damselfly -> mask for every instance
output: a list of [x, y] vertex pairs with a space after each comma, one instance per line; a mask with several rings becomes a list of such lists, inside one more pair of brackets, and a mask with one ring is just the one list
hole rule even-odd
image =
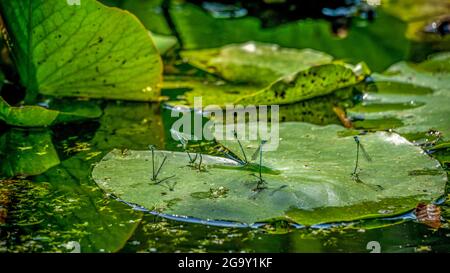
[[354, 136], [354, 141], [356, 142], [357, 146], [356, 158], [354, 172], [353, 170], [352, 176], [357, 176], [358, 174], [359, 163], [360, 151], [361, 151], [365, 159], [369, 162], [373, 161], [365, 149], [360, 140], [358, 137], [359, 136]]
[[262, 159], [263, 145], [267, 143], [267, 141], [266, 140], [262, 140], [259, 146], [255, 152], [252, 156], [252, 160], [256, 160], [259, 154], [259, 160], [260, 158], [259, 165], [259, 176], [252, 174], [258, 178], [257, 184], [257, 188], [256, 186], [255, 190], [261, 190], [267, 188], [263, 185], [266, 183], [264, 179], [262, 177]]
[[159, 180], [158, 178], [159, 174], [167, 160], [167, 155], [164, 155], [162, 163], [157, 167], [155, 155], [155, 146], [150, 144], [148, 148], [150, 149], [152, 156], [152, 175], [150, 179], [155, 183], [153, 184], [158, 184], [169, 179], [174, 177], [175, 175], [162, 179]]
[[187, 147], [188, 147], [188, 139], [186, 136], [179, 132], [172, 129], [171, 130], [171, 134], [175, 136], [176, 140], [180, 141], [180, 142], [182, 145], [183, 149], [187, 154], [189, 158], [189, 164], [194, 164], [197, 159], [198, 155], [198, 153], [195, 154], [195, 157], [192, 156]]

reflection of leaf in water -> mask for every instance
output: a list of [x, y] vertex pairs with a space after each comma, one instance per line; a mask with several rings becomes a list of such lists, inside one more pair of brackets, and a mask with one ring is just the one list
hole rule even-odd
[[70, 122], [79, 120], [97, 118], [101, 116], [102, 112], [98, 104], [92, 102], [73, 101], [61, 102], [51, 105], [52, 109], [48, 109], [40, 106], [28, 106], [14, 107], [10, 105], [0, 97], [0, 119], [10, 125], [24, 127], [35, 127], [48, 126], [60, 123]]
[[0, 164], [1, 168], [1, 176], [11, 177], [16, 175], [25, 176], [29, 176], [41, 174], [50, 168], [60, 163], [58, 155], [52, 143], [51, 133], [47, 130], [37, 131], [30, 131], [15, 129], [11, 129], [0, 137], [0, 155], [1, 160]]
[[158, 115], [159, 111], [159, 105], [155, 104], [141, 103], [123, 103], [109, 102], [104, 111], [104, 114], [100, 120], [100, 127], [97, 131], [95, 136], [91, 143], [97, 149], [104, 151], [108, 151], [113, 148], [130, 149], [146, 149], [148, 145], [152, 144], [158, 147], [163, 147], [163, 131], [161, 117]]
[[[170, 191], [159, 185], [151, 185], [149, 175], [151, 167], [151, 153], [147, 151], [128, 151], [125, 156], [117, 149], [108, 154], [93, 170], [93, 178], [104, 191], [113, 194], [123, 200], [143, 206], [149, 209], [162, 208], [163, 213], [196, 217], [202, 219], [225, 220], [247, 223], [277, 219], [282, 219], [308, 225], [326, 222], [345, 221], [369, 217], [384, 216], [402, 213], [415, 207], [417, 203], [423, 200], [431, 201], [442, 195], [447, 178], [435, 160], [422, 153], [420, 149], [396, 134], [382, 132], [360, 136], [373, 159], [372, 163], [361, 162], [359, 175], [365, 184], [357, 183], [350, 177], [354, 166], [355, 147], [353, 137], [338, 137], [337, 133], [344, 128], [337, 126], [322, 127], [301, 123], [281, 123], [280, 128], [280, 145], [277, 150], [264, 152], [264, 166], [278, 171], [263, 174], [269, 189], [255, 192], [256, 179], [250, 175], [256, 171], [245, 167], [233, 160], [203, 155], [204, 164], [209, 172], [197, 172], [188, 166], [189, 158], [186, 153], [159, 151], [168, 156], [167, 163], [161, 173], [163, 177], [177, 174], [173, 180], [179, 182], [174, 190]], [[409, 176], [407, 171], [425, 168], [441, 171], [441, 175], [423, 176]], [[227, 194], [218, 198], [204, 198], [211, 189], [221, 188], [227, 188]], [[240, 155], [238, 143], [234, 140], [220, 141], [236, 154]], [[250, 155], [260, 143], [256, 141], [247, 141], [241, 143]], [[332, 209], [334, 213], [312, 214], [308, 212], [319, 210]], [[175, 198], [180, 200], [168, 209], [166, 203]], [[381, 185], [373, 188], [366, 185]], [[384, 213], [389, 207], [389, 214]]]
[[47, 183], [50, 191], [55, 193], [53, 197], [48, 202], [54, 202], [60, 198], [67, 200], [77, 200], [75, 207], [64, 209], [60, 212], [51, 214], [45, 222], [54, 224], [51, 230], [56, 233], [61, 235], [76, 228], [78, 233], [73, 235], [70, 240], [79, 242], [81, 247], [81, 252], [114, 252], [120, 250], [131, 236], [139, 223], [142, 213], [134, 211], [120, 203], [110, 199], [105, 199], [103, 194], [91, 181], [89, 177], [92, 161], [88, 161], [84, 160], [84, 154], [80, 154], [61, 163], [61, 165], [52, 169], [35, 179], [38, 182]]
[[67, 5], [66, 1], [56, 0], [18, 0], [16, 1], [0, 1], [2, 14], [12, 42], [12, 51], [22, 83], [28, 89], [27, 96], [31, 99], [39, 92], [46, 95], [71, 96], [148, 101], [156, 99], [159, 95], [159, 84], [162, 72], [162, 63], [159, 55], [147, 30], [135, 17], [121, 10], [107, 7], [94, 0], [83, 0], [82, 5]]

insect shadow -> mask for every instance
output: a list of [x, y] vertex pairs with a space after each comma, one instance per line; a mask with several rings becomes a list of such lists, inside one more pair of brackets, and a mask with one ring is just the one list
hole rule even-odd
[[362, 153], [364, 158], [368, 163], [372, 162], [372, 159], [365, 149], [358, 136], [354, 136], [354, 140], [357, 146], [356, 147], [356, 155], [355, 166], [353, 171], [351, 174], [352, 177], [355, 182], [363, 184], [375, 190], [383, 190], [384, 188], [380, 185], [374, 185], [368, 184], [361, 180], [359, 176], [360, 173], [359, 162], [360, 153]]

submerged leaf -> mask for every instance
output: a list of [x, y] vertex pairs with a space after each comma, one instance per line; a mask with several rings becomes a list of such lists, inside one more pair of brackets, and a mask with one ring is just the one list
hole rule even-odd
[[[438, 162], [425, 155], [422, 151], [397, 134], [383, 132], [361, 136], [361, 141], [373, 159], [373, 163], [361, 162], [359, 177], [357, 181], [351, 176], [355, 161], [356, 146], [352, 137], [338, 137], [338, 132], [344, 128], [337, 126], [320, 127], [302, 123], [281, 123], [280, 128], [280, 145], [276, 151], [263, 151], [263, 178], [266, 182], [267, 189], [254, 191], [258, 180], [252, 174], [258, 169], [251, 165], [242, 165], [234, 160], [203, 155], [204, 172], [190, 166], [189, 156], [185, 153], [162, 151], [155, 151], [160, 163], [163, 156], [167, 156], [167, 160], [159, 175], [162, 183], [155, 183], [150, 179], [152, 174], [152, 157], [150, 151], [128, 151], [124, 153], [118, 150], [114, 150], [95, 166], [92, 175], [97, 184], [107, 193], [111, 193], [123, 200], [163, 214], [194, 217], [201, 219], [236, 221], [249, 224], [259, 222], [281, 219], [307, 225], [329, 222], [347, 221], [371, 217], [382, 217], [398, 214], [412, 209], [421, 201], [431, 201], [443, 194], [447, 178], [445, 172], [440, 168]], [[256, 149], [259, 142], [242, 141], [243, 146], [250, 156]], [[436, 170], [434, 174], [413, 176], [408, 172], [419, 169], [429, 169]], [[238, 142], [229, 140], [223, 143], [234, 152], [239, 153]], [[218, 189], [225, 193], [218, 198], [210, 194]]]
[[136, 18], [127, 12], [105, 6], [94, 0], [84, 0], [81, 5], [68, 5], [67, 1], [59, 0], [18, 0], [14, 1], [0, 1], [0, 5], [9, 36], [13, 56], [23, 84], [28, 90], [27, 94], [31, 99], [38, 92], [49, 95], [149, 101], [154, 100], [159, 96], [159, 84], [162, 72], [162, 64], [158, 53], [148, 32]]

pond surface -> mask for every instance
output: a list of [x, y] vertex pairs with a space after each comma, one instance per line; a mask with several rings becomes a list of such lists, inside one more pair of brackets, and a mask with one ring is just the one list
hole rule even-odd
[[[24, 179], [15, 178], [15, 183], [4, 182], [2, 190], [7, 192], [9, 209], [5, 224], [0, 227], [0, 252], [69, 252], [75, 244], [79, 244], [83, 252], [317, 252], [371, 252], [368, 242], [375, 241], [380, 244], [382, 252], [450, 252], [450, 232], [448, 218], [443, 221], [443, 227], [437, 230], [416, 222], [410, 214], [402, 215], [398, 219], [366, 223], [360, 223], [360, 227], [341, 225], [325, 225], [312, 228], [297, 228], [281, 222], [259, 228], [240, 228], [218, 227], [166, 219], [133, 209], [129, 206], [103, 193], [91, 178], [92, 167], [107, 153], [113, 149], [146, 150], [150, 143], [160, 149], [182, 151], [181, 147], [170, 138], [171, 114], [163, 104], [130, 102], [94, 101], [103, 111], [102, 117], [97, 120], [59, 125], [46, 129], [25, 130], [2, 127], [4, 134], [34, 136], [49, 135], [61, 162], [42, 174]], [[421, 62], [432, 53], [450, 49], [449, 36], [415, 35], [418, 22], [425, 21], [430, 23], [437, 19], [443, 10], [431, 11], [416, 18], [408, 18], [408, 11], [401, 5], [374, 6], [377, 16], [372, 22], [358, 16], [339, 29], [333, 29], [333, 19], [320, 16], [309, 18], [291, 18], [287, 21], [279, 20], [279, 13], [263, 25], [257, 24], [258, 20], [268, 20], [240, 10], [201, 5], [199, 0], [173, 7], [170, 13], [172, 17], [168, 24], [143, 23], [156, 33], [176, 35], [182, 42], [184, 49], [210, 48], [253, 40], [278, 44], [285, 47], [310, 48], [322, 51], [351, 63], [365, 61], [374, 72], [381, 72], [398, 61]], [[362, 124], [360, 128], [384, 130], [402, 126], [394, 120], [386, 119], [376, 124]], [[166, 74], [170, 74], [171, 68], [185, 69], [184, 64], [170, 56], [165, 56], [166, 63], [174, 66], [166, 68]], [[435, 154], [439, 158], [449, 159], [448, 151]], [[409, 133], [408, 139], [420, 141], [424, 135], [413, 136]], [[160, 8], [156, 8], [151, 11], [159, 15], [167, 13]], [[361, 98], [352, 98], [352, 104], [361, 105]], [[443, 200], [442, 211], [448, 210], [450, 205]], [[321, 124], [340, 123], [335, 118]], [[163, 95], [174, 96], [169, 90], [163, 90]], [[410, 107], [398, 103], [394, 108]], [[314, 120], [297, 120], [316, 123]], [[417, 1], [418, 6], [427, 1]], [[414, 1], [403, 1], [411, 5]], [[131, 5], [124, 8], [132, 9]]]

